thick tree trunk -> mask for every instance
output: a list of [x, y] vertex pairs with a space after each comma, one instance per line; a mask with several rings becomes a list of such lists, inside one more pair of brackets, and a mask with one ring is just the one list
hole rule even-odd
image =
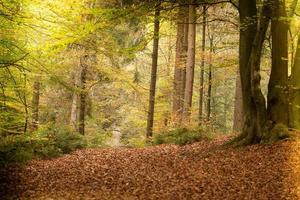
[[87, 96], [86, 85], [88, 66], [88, 55], [84, 54], [80, 59], [81, 72], [80, 77], [80, 85], [79, 104], [79, 116], [78, 122], [79, 120], [78, 128], [78, 132], [83, 135], [85, 134], [85, 125], [86, 107], [86, 102]]
[[173, 114], [174, 114], [176, 118], [175, 117], [176, 122], [180, 121], [183, 107], [183, 101], [182, 97], [184, 96], [185, 80], [185, 68], [186, 64], [187, 44], [187, 34], [188, 28], [186, 13], [188, 13], [188, 7], [186, 6], [181, 5], [178, 12], [177, 25], [177, 34], [176, 51], [174, 79], [174, 85], [173, 106]]
[[189, 121], [191, 113], [192, 102], [193, 90], [194, 77], [195, 59], [195, 52], [196, 32], [196, 6], [195, 4], [191, 4], [190, 6], [189, 4], [189, 21], [188, 42], [188, 53], [187, 57], [186, 78], [186, 82], [184, 100], [184, 113], [183, 113], [185, 121]]
[[204, 75], [205, 61], [206, 43], [206, 19], [207, 7], [205, 6], [203, 6], [203, 17], [202, 34], [202, 55], [201, 62], [200, 79], [200, 83], [199, 100], [199, 125], [200, 125], [203, 119], [203, 108], [204, 90]]
[[254, 105], [252, 100], [250, 88], [251, 88], [251, 80], [250, 78], [251, 74], [251, 70], [248, 66], [248, 62], [250, 57], [253, 42], [255, 38], [255, 34], [257, 30], [257, 22], [256, 18], [257, 14], [256, 4], [256, 0], [239, 0], [240, 12], [240, 33], [239, 56], [239, 62], [241, 82], [242, 93], [243, 109], [243, 129], [241, 135], [234, 140], [233, 142], [238, 144], [243, 142], [247, 136], [249, 131], [250, 133], [256, 130], [255, 129], [254, 124], [251, 120], [255, 120], [255, 113], [253, 110]]
[[300, 77], [300, 35], [298, 35], [298, 41], [297, 46], [294, 63], [292, 68], [291, 81], [291, 85], [292, 87], [290, 91], [292, 91], [291, 95], [290, 93], [291, 99], [291, 117], [290, 115], [291, 126], [296, 129], [300, 129]]
[[150, 87], [149, 102], [149, 106], [147, 124], [147, 132], [146, 134], [147, 138], [153, 137], [152, 136], [153, 132], [154, 116], [155, 100], [156, 86], [157, 73], [158, 63], [158, 57], [159, 39], [160, 19], [160, 0], [159, 1], [156, 6], [155, 12], [154, 27], [154, 35], [153, 44], [152, 61], [151, 80]]
[[[300, 39], [300, 34], [298, 34], [297, 38], [298, 40], [295, 52], [292, 52], [296, 54], [292, 57], [292, 61], [291, 73], [289, 81], [289, 127], [296, 129], [300, 129], [300, 106], [300, 95], [299, 91], [300, 87], [300, 79], [296, 77], [300, 77], [300, 42], [299, 37]], [[291, 18], [293, 17], [298, 4], [298, 0], [293, 0], [290, 6], [289, 12], [288, 13], [288, 17]]]
[[256, 34], [252, 49], [248, 64], [248, 66], [251, 70], [251, 90], [252, 100], [255, 106], [256, 116], [256, 130], [250, 134], [252, 139], [251, 143], [254, 142], [263, 140], [266, 136], [266, 123], [267, 117], [266, 102], [265, 98], [262, 93], [261, 88], [260, 82], [261, 78], [260, 73], [260, 67], [263, 44], [265, 40], [267, 31], [270, 23], [271, 7], [268, 1], [266, 1], [262, 9], [261, 17], [259, 23], [259, 27]]
[[38, 129], [39, 123], [39, 111], [40, 93], [40, 77], [36, 77], [36, 78], [33, 85], [33, 89], [32, 104], [32, 130], [35, 131]]
[[[256, 30], [256, 17], [257, 13], [256, 8], [256, 0], [240, 0], [240, 17], [242, 26], [241, 29], [240, 58], [240, 68], [243, 98], [243, 108], [245, 119], [242, 134], [234, 140], [236, 145], [243, 145], [260, 142], [267, 136], [266, 133], [266, 108], [265, 99], [261, 91], [260, 82], [260, 63], [263, 44], [266, 37], [266, 33], [270, 22], [271, 10], [271, 6], [270, 1], [264, 1], [263, 7], [260, 15], [258, 28]], [[249, 23], [249, 19], [252, 23]]]
[[270, 123], [274, 126], [277, 124], [282, 124], [288, 126], [288, 97], [287, 99], [288, 92], [287, 88], [288, 84], [288, 24], [286, 20], [287, 15], [286, 14], [284, 1], [280, 0], [273, 0], [272, 9], [272, 20], [271, 24], [272, 42], [272, 66], [269, 84], [268, 89], [268, 119]]
[[234, 109], [234, 114], [233, 131], [236, 132], [241, 132], [243, 124], [243, 107], [242, 92], [241, 81], [240, 74], [239, 70], [237, 71], [236, 80], [235, 98]]

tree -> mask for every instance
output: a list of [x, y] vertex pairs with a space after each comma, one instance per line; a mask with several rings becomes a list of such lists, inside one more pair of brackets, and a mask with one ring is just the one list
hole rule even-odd
[[288, 24], [286, 19], [287, 17], [285, 5], [285, 0], [273, 0], [272, 7], [271, 33], [272, 35], [272, 65], [271, 72], [268, 89], [268, 120], [273, 126], [276, 124], [282, 124], [288, 126], [289, 113], [288, 110], [288, 72]]
[[294, 63], [292, 68], [291, 81], [292, 93], [290, 94], [291, 96], [291, 111], [290, 115], [291, 115], [290, 119], [291, 127], [295, 128], [296, 129], [300, 129], [300, 108], [300, 78], [299, 80], [300, 72], [300, 39], [298, 35], [298, 41], [297, 43]]
[[33, 86], [32, 104], [32, 127], [33, 131], [37, 130], [38, 129], [39, 121], [39, 111], [40, 93], [40, 85], [41, 85], [40, 81], [40, 77], [36, 77], [36, 81], [35, 79]]
[[241, 79], [239, 70], [237, 70], [236, 81], [235, 99], [234, 112], [234, 118], [233, 127], [233, 131], [238, 132], [239, 132], [242, 130], [243, 122], [243, 101], [242, 94]]
[[205, 6], [203, 6], [203, 14], [202, 37], [202, 53], [201, 64], [200, 81], [199, 101], [199, 121], [200, 125], [203, 119], [203, 106], [204, 88], [204, 75], [205, 61], [206, 43], [206, 21], [207, 7]]
[[89, 55], [88, 54], [84, 54], [80, 59], [81, 72], [80, 77], [80, 85], [79, 104], [79, 115], [78, 119], [79, 123], [78, 128], [78, 132], [83, 135], [85, 134], [85, 124], [86, 106], [86, 101], [87, 95], [86, 86], [88, 67], [88, 59]]
[[[268, 95], [267, 104], [264, 95], [262, 94], [261, 87], [260, 65], [263, 46], [271, 19], [273, 20], [273, 28], [272, 32], [275, 36], [275, 39], [285, 38], [286, 30], [281, 26], [282, 29], [277, 29], [280, 22], [278, 20], [279, 13], [278, 8], [283, 9], [282, 4], [278, 1], [267, 0], [263, 2], [263, 6], [260, 15], [258, 27], [255, 31], [255, 36], [252, 42], [251, 52], [246, 67], [240, 66], [242, 83], [244, 111], [245, 119], [243, 133], [234, 141], [237, 141], [237, 145], [242, 145], [260, 142], [266, 142], [276, 140], [286, 136], [285, 131], [281, 130], [279, 136], [276, 130], [279, 126], [282, 129], [282, 125], [287, 119], [287, 117], [281, 121], [277, 111], [285, 108], [287, 113], [287, 108], [285, 103], [280, 102], [281, 96], [283, 94], [273, 92], [277, 89], [277, 84], [281, 85], [286, 83], [285, 61], [279, 60], [283, 58], [275, 58], [276, 50], [281, 47], [274, 41], [275, 45], [273, 48], [272, 64]], [[256, 8], [256, 3], [254, 0], [249, 6], [246, 1], [240, 1], [241, 11], [247, 6], [249, 11], [250, 7], [254, 11]], [[241, 12], [241, 21], [245, 15], [246, 16], [250, 17], [248, 13]], [[280, 51], [280, 55], [286, 55], [286, 50], [284, 46], [282, 52]], [[241, 45], [246, 43], [245, 38], [241, 37]], [[283, 77], [278, 77], [278, 76], [283, 69]], [[279, 106], [271, 110], [279, 101]], [[244, 56], [242, 53], [240, 57]], [[275, 63], [277, 61], [280, 63]]]
[[206, 121], [209, 122], [211, 117], [211, 109], [212, 91], [212, 83], [213, 79], [212, 74], [212, 58], [214, 51], [214, 37], [212, 33], [210, 33], [209, 41], [210, 43], [209, 60], [210, 64], [209, 62], [208, 77], [208, 81], [207, 98], [207, 112]]
[[192, 0], [189, 6], [189, 19], [188, 40], [188, 50], [187, 55], [186, 76], [186, 83], [185, 87], [184, 104], [183, 112], [184, 118], [185, 121], [189, 121], [189, 120], [191, 113], [192, 102], [193, 92], [194, 75], [195, 61], [195, 54], [196, 34], [196, 6]]
[[187, 19], [188, 21], [187, 14], [189, 11], [188, 7], [183, 5], [180, 5], [177, 18], [177, 22], [176, 51], [175, 65], [174, 76], [174, 81], [173, 108], [173, 112], [176, 118], [176, 122], [177, 120], [181, 121], [183, 109], [184, 92], [185, 88], [186, 70], [186, 66], [187, 44], [188, 26]]
[[158, 55], [159, 39], [160, 19], [160, 7], [161, 3], [160, 0], [159, 0], [155, 6], [154, 28], [153, 45], [152, 59], [151, 78], [150, 86], [149, 101], [148, 117], [147, 122], [147, 132], [146, 134], [147, 138], [152, 137], [153, 132], [154, 116], [155, 99], [156, 87], [157, 72], [158, 64]]

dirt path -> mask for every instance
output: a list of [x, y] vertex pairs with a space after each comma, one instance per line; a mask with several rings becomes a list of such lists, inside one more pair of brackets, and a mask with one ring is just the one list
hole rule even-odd
[[18, 167], [0, 168], [0, 199], [73, 199], [105, 199], [130, 199], [168, 199], [173, 200], [180, 199], [223, 200], [230, 199], [234, 200], [238, 199], [263, 200], [300, 199], [300, 143], [287, 141], [272, 145], [256, 145], [240, 149], [222, 148], [220, 146], [224, 140], [206, 141], [191, 145], [182, 147], [167, 145], [138, 149], [113, 148], [80, 150], [56, 159], [40, 161], [34, 161], [22, 168]]
[[112, 132], [112, 138], [108, 141], [107, 145], [113, 147], [118, 147], [122, 146], [121, 139], [122, 134], [119, 128], [115, 128]]

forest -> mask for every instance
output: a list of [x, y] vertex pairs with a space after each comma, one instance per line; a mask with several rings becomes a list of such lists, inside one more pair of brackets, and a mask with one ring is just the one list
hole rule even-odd
[[300, 199], [300, 2], [295, 0], [84, 0], [0, 0], [0, 199], [197, 199]]

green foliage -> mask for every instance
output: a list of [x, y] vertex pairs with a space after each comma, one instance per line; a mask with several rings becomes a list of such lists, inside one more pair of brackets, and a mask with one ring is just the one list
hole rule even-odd
[[0, 164], [15, 162], [25, 162], [33, 158], [49, 158], [58, 156], [65, 153], [70, 153], [70, 152], [80, 148], [84, 148], [86, 145], [86, 141], [84, 137], [76, 133], [72, 133], [68, 127], [59, 127], [51, 125], [41, 129], [41, 130], [31, 134], [25, 135], [17, 135], [15, 136], [11, 135], [6, 137], [2, 137], [0, 143]]
[[0, 136], [4, 136], [10, 134], [15, 134], [20, 133], [22, 132], [24, 128], [23, 125], [24, 121], [22, 113], [16, 109], [6, 106], [1, 106], [0, 104]]
[[13, 162], [24, 162], [33, 158], [33, 149], [32, 142], [29, 138], [21, 136], [11, 136], [13, 135], [2, 138], [1, 137], [0, 146], [0, 164], [8, 163]]
[[270, 143], [279, 141], [280, 140], [287, 139], [293, 137], [292, 133], [289, 132], [288, 127], [283, 124], [278, 123], [280, 124], [276, 124], [270, 132], [270, 137], [269, 141]]
[[157, 145], [162, 144], [169, 144], [184, 145], [194, 143], [207, 138], [202, 132], [201, 130], [189, 130], [185, 128], [179, 128], [181, 129], [176, 129], [168, 132], [162, 133], [160, 133], [154, 136], [153, 142]]
[[111, 137], [111, 133], [109, 132], [99, 132], [101, 133], [97, 133], [89, 134], [85, 136], [87, 144], [87, 147], [90, 148], [97, 148], [106, 146], [106, 141]]
[[50, 125], [50, 126], [40, 130], [37, 134], [38, 138], [45, 138], [47, 139], [49, 143], [48, 144], [50, 147], [53, 146], [60, 152], [65, 153], [69, 153], [74, 150], [78, 149], [83, 148], [86, 146], [86, 142], [83, 136], [82, 136], [77, 133], [73, 133], [71, 129], [69, 127], [65, 126], [56, 126]]

